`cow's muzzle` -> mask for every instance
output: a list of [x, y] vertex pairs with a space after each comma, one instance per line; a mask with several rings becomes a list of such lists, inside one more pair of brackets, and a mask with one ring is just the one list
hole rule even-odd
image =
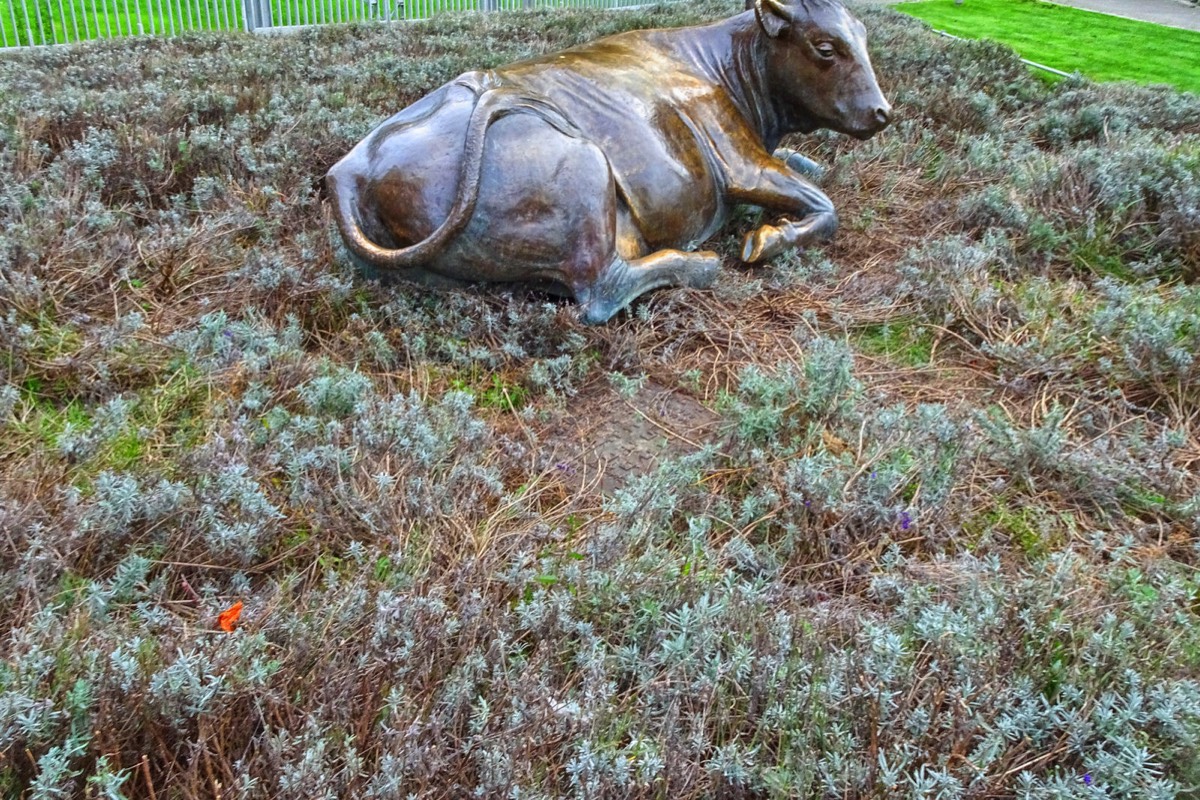
[[863, 140], [868, 139], [884, 129], [890, 124], [892, 116], [892, 108], [886, 101], [881, 105], [876, 107], [870, 112], [868, 124], [849, 133], [856, 138]]

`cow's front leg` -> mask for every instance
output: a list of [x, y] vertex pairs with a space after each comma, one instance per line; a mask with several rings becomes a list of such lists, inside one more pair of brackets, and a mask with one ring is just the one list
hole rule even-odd
[[763, 225], [745, 235], [740, 259], [748, 264], [770, 258], [790, 248], [801, 247], [816, 241], [831, 237], [836, 230], [838, 221], [832, 202], [818, 187], [796, 172], [771, 158], [763, 158], [746, 171], [746, 176], [739, 181], [737, 175], [731, 176], [730, 195], [737, 202], [752, 204], [784, 215], [773, 224]]

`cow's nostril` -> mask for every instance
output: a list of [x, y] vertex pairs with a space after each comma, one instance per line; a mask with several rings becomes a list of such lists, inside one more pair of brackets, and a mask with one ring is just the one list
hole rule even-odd
[[890, 108], [884, 107], [879, 107], [875, 109], [875, 118], [878, 124], [885, 126], [890, 122]]

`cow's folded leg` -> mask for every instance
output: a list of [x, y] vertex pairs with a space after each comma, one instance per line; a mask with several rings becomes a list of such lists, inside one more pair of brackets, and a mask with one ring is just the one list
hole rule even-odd
[[582, 305], [581, 316], [585, 324], [599, 324], [605, 322], [643, 293], [664, 286], [685, 286], [695, 288], [709, 287], [715, 279], [720, 266], [720, 257], [712, 251], [690, 252], [666, 249], [630, 261], [616, 255], [593, 285], [580, 288], [576, 295]]
[[816, 241], [829, 238], [836, 229], [837, 223], [836, 215], [830, 212], [813, 214], [798, 222], [782, 220], [773, 225], [764, 225], [750, 231], [745, 235], [741, 252], [741, 260], [746, 263], [752, 263], [771, 258], [790, 248], [803, 247]]

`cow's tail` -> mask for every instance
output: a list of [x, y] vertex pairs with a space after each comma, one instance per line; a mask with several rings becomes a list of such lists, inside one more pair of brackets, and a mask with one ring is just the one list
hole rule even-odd
[[511, 113], [524, 112], [535, 113], [563, 132], [576, 135], [576, 129], [545, 101], [505, 87], [475, 85], [479, 94], [468, 123], [454, 203], [447, 218], [425, 239], [411, 245], [393, 249], [380, 246], [368, 238], [364, 232], [359, 218], [358, 193], [350, 187], [338, 186], [337, 177], [330, 173], [330, 190], [336, 200], [335, 215], [337, 225], [348, 248], [376, 268], [402, 269], [421, 265], [439, 254], [450, 239], [461, 231], [471, 218], [478, 200], [486, 130], [497, 120]]

